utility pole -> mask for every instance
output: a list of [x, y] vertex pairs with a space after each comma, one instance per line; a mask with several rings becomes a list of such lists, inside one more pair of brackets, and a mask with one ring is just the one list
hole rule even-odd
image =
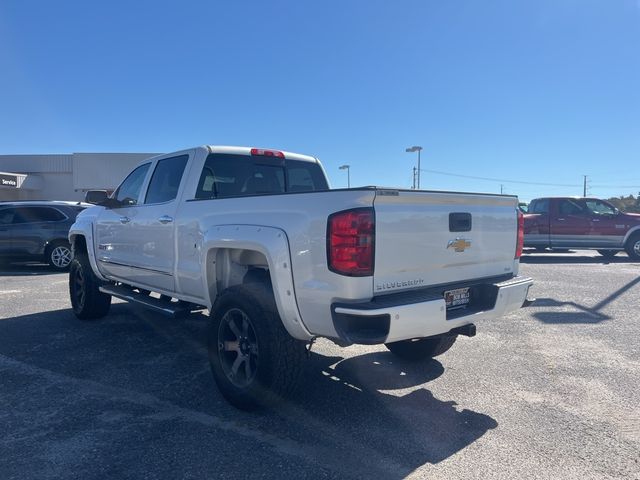
[[417, 170], [415, 166], [413, 168], [413, 180], [412, 189], [416, 189], [416, 170]]
[[405, 151], [406, 152], [410, 153], [417, 152], [418, 154], [417, 158], [418, 162], [417, 169], [417, 188], [420, 189], [420, 173], [421, 169], [420, 162], [420, 155], [422, 149], [424, 149], [420, 146], [411, 146], [413, 147], [406, 148]]
[[503, 184], [500, 184], [500, 193], [502, 196], [503, 192]]
[[583, 183], [583, 197], [586, 197], [587, 195], [587, 175], [583, 175], [584, 180]]

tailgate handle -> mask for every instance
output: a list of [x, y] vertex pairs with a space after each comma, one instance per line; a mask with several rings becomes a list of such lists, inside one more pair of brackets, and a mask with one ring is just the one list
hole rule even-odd
[[470, 213], [464, 212], [453, 212], [449, 214], [449, 232], [466, 232], [471, 231], [472, 227], [472, 217]]

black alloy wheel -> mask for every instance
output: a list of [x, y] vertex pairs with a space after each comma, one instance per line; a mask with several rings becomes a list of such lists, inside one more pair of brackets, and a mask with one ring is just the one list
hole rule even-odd
[[238, 308], [232, 308], [227, 311], [221, 319], [218, 329], [218, 353], [223, 372], [231, 383], [240, 388], [245, 388], [255, 379], [259, 357], [258, 345], [255, 330], [251, 321], [245, 312]]

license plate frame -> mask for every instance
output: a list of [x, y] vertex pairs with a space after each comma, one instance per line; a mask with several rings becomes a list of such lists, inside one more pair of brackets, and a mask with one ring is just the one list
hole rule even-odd
[[445, 301], [446, 309], [449, 310], [453, 310], [462, 308], [466, 308], [470, 303], [471, 298], [470, 291], [470, 287], [464, 287], [445, 291], [443, 295]]

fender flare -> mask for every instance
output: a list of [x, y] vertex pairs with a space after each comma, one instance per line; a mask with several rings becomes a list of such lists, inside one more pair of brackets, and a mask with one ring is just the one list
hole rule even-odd
[[210, 293], [208, 271], [216, 266], [210, 264], [209, 254], [212, 250], [223, 249], [240, 249], [256, 251], [262, 254], [267, 260], [275, 300], [279, 315], [286, 329], [291, 336], [300, 340], [309, 340], [313, 337], [304, 324], [297, 304], [291, 264], [290, 250], [288, 238], [285, 232], [278, 228], [256, 225], [215, 225], [204, 231], [202, 248], [203, 254], [202, 270], [203, 288], [211, 312], [216, 297]]
[[623, 241], [623, 246], [625, 246], [628, 240], [631, 236], [637, 232], [640, 232], [640, 225], [637, 225], [629, 230], [626, 234]]
[[99, 270], [97, 264], [94, 246], [95, 245], [93, 235], [93, 226], [92, 222], [82, 221], [79, 218], [72, 226], [68, 235], [68, 240], [72, 247], [72, 252], [74, 252], [74, 244], [75, 238], [79, 236], [84, 237], [87, 250], [87, 255], [92, 269], [95, 275], [101, 280], [105, 282], [109, 280], [103, 276]]

